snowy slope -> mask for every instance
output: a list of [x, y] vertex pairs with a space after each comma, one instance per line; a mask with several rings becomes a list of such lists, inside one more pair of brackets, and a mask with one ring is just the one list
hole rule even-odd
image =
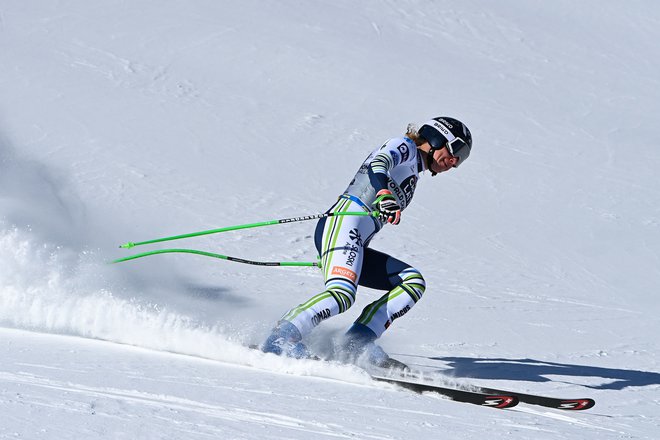
[[[660, 434], [660, 352], [656, 336], [660, 331], [660, 188], [657, 183], [660, 97], [660, 4], [640, 1], [469, 1], [266, 2], [46, 1], [21, 2], [0, 0], [0, 353], [0, 437], [49, 438], [305, 438], [309, 436], [373, 438], [472, 438], [484, 434], [522, 438], [657, 438]], [[323, 283], [315, 269], [258, 268], [187, 255], [155, 256], [115, 266], [105, 262], [131, 253], [117, 248], [121, 243], [256, 221], [323, 212], [346, 185], [368, 151], [407, 126], [444, 113], [465, 120], [474, 134], [475, 148], [467, 166], [434, 178], [425, 175], [401, 224], [381, 232], [372, 245], [418, 266], [430, 285], [422, 302], [384, 336], [382, 347], [418, 368], [456, 376], [456, 380], [563, 396], [594, 396], [598, 403], [589, 413], [567, 414], [525, 406], [515, 411], [496, 411], [400, 392], [372, 383], [356, 369], [279, 359], [242, 349], [242, 344], [260, 342], [283, 311], [316, 293]], [[262, 260], [315, 260], [312, 222], [240, 231], [175, 242], [179, 246]], [[353, 310], [318, 327], [310, 343], [322, 351], [379, 293], [363, 288]]]

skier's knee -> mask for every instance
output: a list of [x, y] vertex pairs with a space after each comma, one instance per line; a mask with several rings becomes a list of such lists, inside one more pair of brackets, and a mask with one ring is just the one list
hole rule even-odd
[[353, 304], [355, 300], [356, 293], [356, 289], [354, 286], [341, 284], [329, 283], [326, 287], [328, 293], [334, 298], [337, 303], [339, 307], [339, 313], [342, 313], [349, 309]]
[[401, 286], [412, 298], [416, 302], [420, 300], [423, 295], [426, 289], [426, 284], [425, 280], [422, 275], [417, 269], [411, 267], [401, 272], [400, 276], [402, 280]]

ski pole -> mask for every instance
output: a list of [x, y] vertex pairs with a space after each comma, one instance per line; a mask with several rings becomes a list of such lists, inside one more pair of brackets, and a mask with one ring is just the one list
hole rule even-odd
[[293, 266], [320, 267], [320, 262], [267, 262], [255, 261], [203, 251], [190, 249], [162, 249], [153, 251], [137, 254], [112, 261], [109, 263], [118, 263], [157, 254], [172, 253], [187, 253], [194, 254], [221, 259], [229, 261], [247, 264], [263, 266]]
[[378, 211], [367, 212], [361, 211], [359, 212], [333, 212], [281, 219], [226, 227], [215, 229], [185, 234], [155, 239], [139, 242], [129, 242], [118, 246], [121, 248], [128, 249], [142, 245], [193, 237], [244, 229], [280, 224], [319, 219], [326, 217], [351, 215], [358, 216], [369, 216], [378, 217]]

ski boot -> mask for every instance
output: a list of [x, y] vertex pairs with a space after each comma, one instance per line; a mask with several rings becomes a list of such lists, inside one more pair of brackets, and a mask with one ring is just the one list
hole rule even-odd
[[343, 350], [349, 361], [355, 363], [361, 360], [365, 360], [368, 364], [379, 368], [406, 371], [411, 370], [407, 365], [397, 360], [392, 358], [379, 346], [374, 342], [377, 338], [376, 334], [366, 326], [355, 322], [345, 335]]
[[307, 348], [302, 342], [302, 336], [297, 327], [288, 321], [280, 321], [274, 329], [271, 334], [263, 344], [260, 349], [266, 353], [272, 353], [278, 355], [282, 355], [297, 359], [310, 359], [314, 358]]

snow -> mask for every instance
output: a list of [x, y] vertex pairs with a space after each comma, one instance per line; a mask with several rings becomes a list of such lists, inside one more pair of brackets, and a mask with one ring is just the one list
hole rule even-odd
[[[0, 438], [59, 439], [100, 438], [229, 438], [233, 439], [374, 438], [512, 438], [657, 439], [660, 435], [660, 301], [657, 294], [660, 277], [659, 105], [660, 99], [660, 4], [640, 1], [441, 1], [417, 0], [346, 2], [167, 1], [0, 1], [0, 404]], [[368, 152], [412, 123], [445, 114], [464, 120], [474, 133], [474, 151], [465, 166], [436, 177], [425, 175], [399, 226], [387, 226], [372, 245], [417, 266], [428, 282], [425, 298], [381, 338], [387, 352], [449, 385], [470, 383], [564, 397], [594, 397], [597, 407], [579, 414], [524, 405], [501, 411], [452, 402], [434, 395], [417, 395], [373, 382], [356, 367], [283, 359], [244, 348], [263, 340], [282, 313], [318, 291], [323, 283], [316, 269], [255, 267], [191, 255], [159, 255], [110, 266], [107, 262], [136, 252], [166, 247], [186, 247], [257, 260], [314, 261], [313, 222], [268, 226], [125, 250], [119, 244], [196, 231], [323, 212], [341, 193]], [[362, 287], [352, 310], [319, 326], [308, 342], [322, 353], [379, 293]]]

